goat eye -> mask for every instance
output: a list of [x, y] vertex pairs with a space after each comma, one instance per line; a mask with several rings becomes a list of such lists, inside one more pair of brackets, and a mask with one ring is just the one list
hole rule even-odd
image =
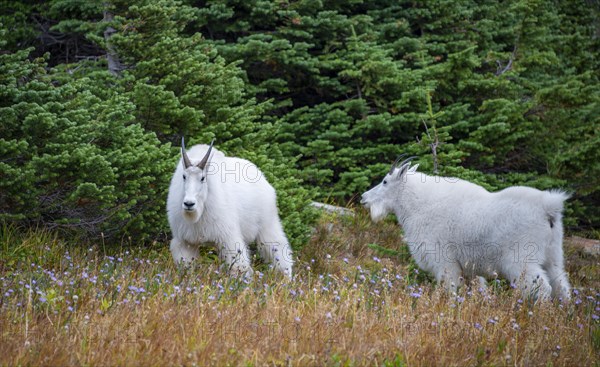
[[204, 182], [205, 181], [205, 177], [203, 177], [205, 176], [201, 177], [201, 182]]
[[186, 180], [186, 175], [183, 175], [183, 180]]
[[387, 180], [384, 180], [383, 183], [384, 185], [387, 184]]

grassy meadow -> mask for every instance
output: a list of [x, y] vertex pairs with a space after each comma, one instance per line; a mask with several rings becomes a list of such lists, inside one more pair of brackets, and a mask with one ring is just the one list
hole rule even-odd
[[418, 271], [399, 241], [401, 231], [391, 220], [373, 225], [363, 211], [353, 218], [324, 217], [319, 223], [310, 241], [298, 255], [294, 281], [288, 281], [259, 262], [252, 280], [232, 279], [220, 273], [216, 256], [207, 249], [203, 258], [195, 267], [187, 269], [174, 267], [166, 242], [143, 248], [128, 244], [118, 248], [105, 246], [101, 241], [94, 244], [65, 243], [46, 231], [31, 230], [25, 233], [9, 227], [2, 228], [0, 250], [0, 365], [106, 365], [359, 366], [364, 365], [397, 366], [465, 365], [470, 366], [599, 366], [600, 362], [600, 259], [567, 244], [567, 269], [574, 287], [573, 298], [569, 303], [551, 302], [534, 304], [502, 281], [491, 281], [488, 289], [463, 289], [454, 297], [436, 287], [427, 274]]

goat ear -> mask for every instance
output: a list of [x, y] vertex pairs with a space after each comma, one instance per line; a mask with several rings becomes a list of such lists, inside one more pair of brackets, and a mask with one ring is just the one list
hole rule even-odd
[[408, 171], [410, 167], [410, 163], [407, 163], [403, 165], [399, 168], [398, 174], [397, 172], [397, 177], [399, 178], [408, 172]]
[[400, 167], [397, 176], [398, 178], [407, 173], [411, 174], [415, 173], [419, 165], [420, 164], [415, 164], [415, 165], [411, 167], [410, 161]]

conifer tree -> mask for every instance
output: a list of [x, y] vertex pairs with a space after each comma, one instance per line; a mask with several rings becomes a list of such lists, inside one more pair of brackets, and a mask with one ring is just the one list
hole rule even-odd
[[[139, 154], [147, 154], [149, 162], [157, 161], [152, 171], [140, 164], [139, 175], [154, 174], [156, 182], [149, 191], [152, 206], [135, 206], [146, 198], [140, 190], [143, 185], [137, 184], [137, 191], [124, 191], [119, 195], [132, 205], [120, 205], [114, 196], [123, 186], [115, 185], [106, 196], [101, 196], [104, 214], [81, 225], [88, 233], [135, 234], [154, 237], [166, 230], [164, 205], [168, 183], [178, 157], [180, 137], [185, 135], [189, 144], [205, 143], [216, 137], [219, 148], [229, 154], [250, 158], [259, 165], [279, 192], [279, 203], [286, 232], [295, 247], [305, 242], [313, 215], [308, 206], [310, 193], [301, 187], [288, 163], [290, 159], [282, 155], [277, 144], [269, 144], [275, 127], [263, 118], [269, 102], [257, 103], [244, 84], [244, 72], [234, 63], [227, 63], [212, 45], [205, 43], [201, 34], [183, 35], [183, 30], [195, 15], [193, 9], [174, 1], [105, 2], [95, 7], [63, 0], [55, 0], [46, 7], [40, 6], [48, 17], [57, 9], [70, 9], [65, 14], [56, 14], [51, 20], [57, 32], [65, 31], [64, 38], [83, 37], [103, 51], [103, 57], [86, 58], [74, 63], [60, 64], [48, 75], [47, 83], [60, 85], [55, 92], [65, 99], [73, 98], [94, 111], [114, 107], [115, 112], [87, 116], [100, 125], [107, 124], [115, 127], [112, 149], [126, 149], [118, 145], [128, 146], [124, 160], [132, 159], [133, 141], [122, 140], [118, 129], [138, 130], [137, 134], [154, 137], [153, 143], [161, 155], [143, 151], [150, 148], [139, 147]], [[135, 174], [133, 168], [124, 169], [115, 162], [107, 161], [105, 171], [98, 171], [98, 176], [86, 178], [85, 195], [97, 195], [92, 186], [108, 185], [115, 179]], [[43, 188], [34, 195], [53, 197], [53, 207], [64, 207], [70, 192], [77, 189], [75, 185], [61, 188], [61, 196], [48, 193], [49, 187]], [[109, 52], [120, 61], [119, 72], [109, 75], [105, 61]], [[7, 216], [15, 214], [18, 218], [31, 221], [33, 216], [6, 205]], [[140, 225], [136, 233], [120, 222], [107, 220], [118, 217], [124, 220], [136, 220]], [[58, 161], [70, 155], [58, 145], [48, 156]], [[69, 213], [50, 214], [68, 222], [81, 213], [68, 209]], [[48, 175], [58, 175], [61, 166], [45, 165]], [[45, 214], [35, 220], [54, 226], [53, 222]], [[48, 130], [46, 139], [55, 139], [60, 130]], [[83, 121], [79, 118], [71, 123], [77, 128], [85, 130]], [[55, 124], [59, 116], [49, 116], [48, 125]], [[98, 129], [97, 134], [111, 134], [110, 129]], [[146, 226], [142, 225], [145, 217], [154, 218]], [[105, 33], [108, 28], [115, 29], [108, 38]], [[75, 23], [70, 19], [75, 14], [81, 17]], [[112, 200], [118, 205], [114, 209], [107, 204]], [[102, 160], [107, 152], [95, 152]], [[80, 26], [74, 28], [67, 26], [76, 23]], [[117, 159], [117, 153], [110, 153], [112, 158]], [[15, 109], [9, 102], [6, 109]], [[169, 142], [177, 142], [171, 148]]]
[[[176, 143], [182, 133], [190, 137], [191, 143], [206, 142], [216, 136], [225, 151], [258, 161], [282, 194], [280, 206], [285, 215], [294, 215], [292, 233], [305, 233], [303, 205], [308, 201], [307, 190], [313, 191], [321, 199], [346, 203], [377, 180], [399, 153], [417, 154], [423, 170], [466, 178], [493, 190], [516, 184], [542, 188], [562, 188], [574, 194], [568, 206], [568, 225], [594, 229], [600, 224], [598, 166], [599, 71], [600, 31], [597, 2], [584, 1], [514, 0], [503, 2], [487, 0], [368, 1], [364, 0], [308, 1], [235, 0], [171, 1], [117, 1], [84, 3], [67, 0], [9, 2], [0, 19], [11, 30], [5, 36], [7, 50], [13, 53], [32, 45], [31, 60], [48, 52], [48, 65], [55, 67], [51, 79], [65, 87], [73, 83], [89, 84], [90, 93], [105, 102], [116, 98], [132, 107], [129, 112], [145, 132], [154, 132], [162, 144]], [[107, 75], [107, 51], [112, 47], [123, 68], [117, 78]], [[108, 43], [104, 33], [109, 26], [115, 29]], [[295, 191], [300, 179], [304, 180], [304, 189]], [[112, 21], [104, 17], [107, 11], [113, 15]], [[176, 158], [176, 148], [171, 148], [172, 160]]]
[[27, 60], [28, 50], [0, 55], [0, 76], [2, 83], [0, 110], [0, 149], [2, 156], [0, 167], [0, 218], [66, 230], [88, 236], [118, 237], [127, 234], [142, 237], [156, 235], [155, 228], [164, 228], [165, 221], [161, 213], [164, 205], [162, 200], [168, 180], [165, 174], [170, 169], [168, 148], [158, 142], [155, 134], [146, 131], [136, 124], [131, 113], [135, 106], [119, 95], [119, 90], [112, 88], [106, 93], [107, 85], [86, 77], [64, 83], [54, 71], [48, 71], [44, 59]]
[[[474, 181], [495, 190], [517, 183], [543, 188], [559, 187], [576, 192], [573, 203], [581, 223], [598, 223], [598, 213], [589, 204], [597, 194], [598, 180], [580, 172], [595, 172], [595, 168], [573, 167], [581, 162], [592, 162], [598, 143], [595, 138], [597, 109], [598, 62], [589, 58], [598, 51], [598, 26], [588, 2], [559, 2], [520, 0], [500, 3], [493, 1], [377, 1], [284, 2], [252, 1], [242, 3], [232, 0], [195, 3], [199, 10], [199, 26], [229, 61], [239, 60], [262, 98], [273, 98], [279, 108], [275, 112], [281, 126], [278, 136], [286, 155], [300, 157], [298, 164], [308, 185], [320, 187], [320, 196], [345, 201], [363, 190], [386, 170], [386, 165], [400, 152], [419, 154], [422, 169], [433, 170], [431, 133], [437, 132], [436, 157], [440, 174], [454, 175]], [[578, 145], [576, 135], [587, 137]], [[575, 177], [586, 177], [584, 184]]]

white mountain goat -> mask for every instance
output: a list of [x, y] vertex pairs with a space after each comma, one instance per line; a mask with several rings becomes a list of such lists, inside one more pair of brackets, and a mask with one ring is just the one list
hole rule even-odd
[[427, 175], [416, 171], [418, 165], [410, 166], [411, 157], [398, 165], [396, 161], [381, 183], [363, 194], [361, 203], [369, 209], [373, 220], [378, 221], [390, 213], [394, 213], [405, 232], [404, 238], [414, 259], [419, 267], [434, 274], [438, 283], [443, 283], [451, 291], [476, 277], [489, 278], [499, 276], [508, 280], [535, 298], [559, 297], [565, 300], [570, 298], [570, 285], [564, 267], [562, 242], [563, 234], [562, 215], [563, 203], [569, 196], [561, 191], [542, 191], [527, 187], [518, 186], [491, 193], [482, 187], [460, 179]]
[[182, 138], [181, 157], [171, 181], [167, 202], [168, 218], [173, 238], [170, 245], [172, 255], [176, 263], [188, 263], [197, 258], [199, 254], [199, 245], [208, 241], [217, 245], [220, 258], [233, 274], [251, 275], [252, 271], [248, 243], [256, 242], [260, 255], [288, 277], [292, 277], [292, 252], [278, 215], [275, 190], [266, 180], [256, 165], [244, 159], [226, 156], [211, 145], [195, 145], [187, 152]]

